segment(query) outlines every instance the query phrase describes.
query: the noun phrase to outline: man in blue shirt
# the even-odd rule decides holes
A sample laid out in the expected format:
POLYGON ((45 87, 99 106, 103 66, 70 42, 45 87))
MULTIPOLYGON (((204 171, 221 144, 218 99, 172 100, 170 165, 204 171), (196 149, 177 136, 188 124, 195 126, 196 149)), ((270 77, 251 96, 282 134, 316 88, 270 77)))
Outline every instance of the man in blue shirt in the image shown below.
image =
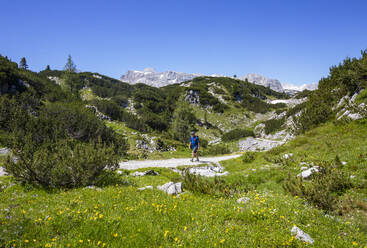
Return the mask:
POLYGON ((199 161, 199 156, 198 151, 200 147, 200 143, 199 138, 200 137, 196 136, 194 131, 192 131, 191 134, 189 146, 190 149, 192 149, 192 157, 191 162, 195 161, 194 160, 195 155, 196 157, 196 161, 199 161))

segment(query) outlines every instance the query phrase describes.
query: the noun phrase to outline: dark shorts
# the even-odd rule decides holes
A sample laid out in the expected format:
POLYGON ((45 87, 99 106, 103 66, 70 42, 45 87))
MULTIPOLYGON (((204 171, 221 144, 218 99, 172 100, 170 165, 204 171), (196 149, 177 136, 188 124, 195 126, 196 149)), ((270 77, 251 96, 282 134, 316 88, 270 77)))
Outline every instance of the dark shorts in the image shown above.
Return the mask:
POLYGON ((195 153, 197 153, 198 149, 198 146, 194 146, 193 148, 192 146, 192 151, 195 153))

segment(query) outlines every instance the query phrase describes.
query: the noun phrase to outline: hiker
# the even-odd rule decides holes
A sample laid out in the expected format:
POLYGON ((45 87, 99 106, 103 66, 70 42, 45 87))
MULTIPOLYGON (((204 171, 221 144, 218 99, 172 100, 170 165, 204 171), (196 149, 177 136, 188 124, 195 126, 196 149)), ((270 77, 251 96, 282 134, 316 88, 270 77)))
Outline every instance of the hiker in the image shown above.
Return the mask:
POLYGON ((195 135, 195 131, 192 131, 191 134, 190 140, 189 147, 192 151, 192 157, 191 162, 195 161, 194 160, 195 155, 196 157, 196 161, 199 161, 199 156, 198 151, 200 147, 200 144, 199 137, 195 135))

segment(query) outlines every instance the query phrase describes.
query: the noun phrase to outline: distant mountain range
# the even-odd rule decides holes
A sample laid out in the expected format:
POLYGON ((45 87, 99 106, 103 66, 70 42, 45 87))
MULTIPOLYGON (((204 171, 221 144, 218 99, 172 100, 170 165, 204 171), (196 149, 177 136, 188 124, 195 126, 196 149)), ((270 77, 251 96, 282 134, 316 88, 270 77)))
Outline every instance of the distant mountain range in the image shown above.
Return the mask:
MULTIPOLYGON (((125 75, 121 76, 120 80, 132 84, 136 84, 141 83, 152 86, 157 87, 162 87, 173 84, 191 80, 196 77, 201 76, 205 76, 200 74, 192 74, 172 71, 158 72, 151 68, 147 68, 142 71, 133 70, 129 70, 125 75)), ((251 74, 247 74, 238 79, 247 80, 252 83, 263 86, 268 87, 275 91, 280 92, 284 92, 293 93, 305 90, 305 89, 312 90, 317 89, 317 84, 304 84, 299 86, 287 83, 282 84, 279 80, 267 78, 261 75, 252 73, 251 74)), ((210 75, 215 77, 219 75, 210 75)))

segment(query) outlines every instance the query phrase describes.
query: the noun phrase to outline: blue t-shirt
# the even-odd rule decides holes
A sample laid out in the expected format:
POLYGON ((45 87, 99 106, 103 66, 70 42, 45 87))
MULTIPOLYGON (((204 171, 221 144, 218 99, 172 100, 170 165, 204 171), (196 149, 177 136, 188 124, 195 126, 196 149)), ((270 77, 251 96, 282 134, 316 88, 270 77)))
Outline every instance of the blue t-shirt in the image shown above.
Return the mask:
POLYGON ((190 140, 192 148, 193 147, 197 147, 199 143, 199 139, 198 136, 197 136, 192 137, 191 135, 190 140))

